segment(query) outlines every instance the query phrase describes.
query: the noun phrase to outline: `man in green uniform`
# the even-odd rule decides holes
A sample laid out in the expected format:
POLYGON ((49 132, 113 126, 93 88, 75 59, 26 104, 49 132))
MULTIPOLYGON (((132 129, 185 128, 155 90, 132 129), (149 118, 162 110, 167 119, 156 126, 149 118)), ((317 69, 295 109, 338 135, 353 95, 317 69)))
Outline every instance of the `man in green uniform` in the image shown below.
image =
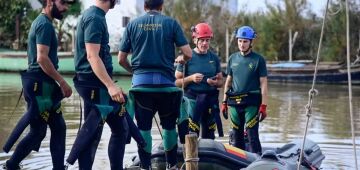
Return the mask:
POLYGON ((79 164, 79 169, 92 169, 96 151, 101 138, 104 122, 108 124, 111 130, 111 137, 109 143, 108 154, 110 161, 110 165, 111 169, 123 169, 123 160, 125 147, 128 131, 128 125, 124 113, 122 112, 120 103, 124 103, 123 91, 113 82, 112 77, 113 68, 112 65, 112 57, 110 53, 109 40, 109 35, 105 16, 108 11, 113 8, 117 2, 116 0, 95 0, 95 5, 85 10, 77 25, 77 33, 75 57, 75 65, 76 75, 74 78, 74 84, 77 91, 84 101, 84 113, 85 121, 77 136, 66 163, 73 165, 77 159, 79 164))
POLYGON ((210 46, 210 41, 213 36, 212 28, 206 23, 200 23, 192 28, 192 33, 193 41, 196 46, 193 50, 191 60, 185 64, 179 64, 175 73, 176 79, 177 77, 176 84, 179 88, 184 84, 185 96, 189 99, 191 110, 189 113, 189 130, 198 134, 199 135, 201 130, 201 138, 208 139, 214 139, 215 135, 214 133, 216 129, 215 114, 219 115, 218 111, 219 109, 219 103, 218 99, 219 93, 217 89, 223 85, 223 77, 221 71, 219 57, 209 50, 210 46), (183 72, 185 66, 185 74, 183 72))
POLYGON ((28 70, 21 72, 21 76, 24 92, 25 99, 27 103, 27 111, 19 121, 2 149, 6 152, 9 152, 11 148, 19 137, 26 127, 30 124, 30 132, 20 141, 10 159, 5 163, 4 168, 12 170, 19 169, 19 163, 33 150, 38 151, 40 145, 46 134, 48 124, 51 130, 50 149, 53 165, 53 169, 60 170, 64 169, 65 140, 66 132, 66 127, 61 110, 61 100, 65 97, 71 96, 72 92, 71 88, 58 71, 58 57, 57 55, 58 41, 54 27, 52 22, 54 18, 61 20, 64 12, 68 9, 67 1, 61 0, 41 0, 43 8, 41 14, 34 20, 31 26, 28 38, 28 70))
POLYGON ((244 124, 249 140, 249 151, 261 154, 261 146, 258 132, 259 122, 266 118, 267 94, 268 90, 267 83, 267 72, 265 59, 260 55, 252 51, 253 40, 255 39, 256 35, 255 31, 250 26, 243 26, 238 29, 236 33, 236 37, 238 41, 239 52, 232 54, 229 59, 227 66, 227 77, 224 89, 224 98, 221 110, 226 116, 229 107, 231 120, 232 134, 230 137, 231 143, 238 148, 245 149, 244 134, 244 124))
POLYGON ((132 83, 132 88, 129 93, 129 98, 135 99, 135 116, 139 129, 147 144, 146 147, 139 147, 138 151, 142 169, 151 169, 151 152, 152 142, 151 131, 153 115, 158 112, 163 131, 163 141, 168 169, 175 169, 177 161, 176 159, 177 151, 177 133, 175 128, 177 119, 180 111, 180 104, 182 96, 181 90, 175 86, 175 71, 174 67, 175 55, 175 44, 183 52, 184 56, 179 58, 177 61, 183 63, 191 58, 191 50, 184 36, 181 28, 177 21, 161 14, 163 4, 163 0, 145 0, 145 8, 146 14, 136 19, 129 23, 125 31, 120 44, 119 61, 120 65, 133 74, 132 83), (127 55, 132 51, 131 66, 127 59, 127 55))

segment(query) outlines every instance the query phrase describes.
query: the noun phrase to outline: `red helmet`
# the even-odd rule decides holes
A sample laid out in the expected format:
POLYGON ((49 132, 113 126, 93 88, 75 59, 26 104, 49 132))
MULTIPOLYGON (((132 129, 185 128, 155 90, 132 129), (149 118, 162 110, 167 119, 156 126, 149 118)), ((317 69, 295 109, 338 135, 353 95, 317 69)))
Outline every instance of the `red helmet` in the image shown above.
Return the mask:
POLYGON ((213 37, 213 33, 211 27, 206 23, 201 23, 197 24, 194 28, 194 26, 191 28, 192 32, 192 37, 195 38, 211 38, 213 37))

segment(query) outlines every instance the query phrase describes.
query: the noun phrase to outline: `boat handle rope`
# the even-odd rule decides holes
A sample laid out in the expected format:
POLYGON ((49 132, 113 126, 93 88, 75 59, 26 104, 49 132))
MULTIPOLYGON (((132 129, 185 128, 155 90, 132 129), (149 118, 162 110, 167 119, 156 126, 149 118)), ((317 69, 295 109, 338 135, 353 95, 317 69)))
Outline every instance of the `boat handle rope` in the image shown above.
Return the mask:
POLYGON ((199 162, 200 158, 187 158, 189 159, 184 159, 184 163, 182 165, 179 170, 182 170, 183 168, 186 164, 186 162, 199 162))
POLYGON ((323 39, 325 23, 328 11, 329 5, 329 1, 331 0, 327 0, 325 11, 322 24, 320 36, 318 49, 317 52, 316 61, 314 70, 314 74, 312 84, 312 86, 309 92, 308 102, 306 106, 305 105, 306 111, 306 117, 307 117, 306 121, 306 125, 304 131, 303 139, 300 152, 299 158, 297 164, 297 170, 300 170, 301 164, 301 160, 303 159, 304 147, 308 129, 309 121, 310 118, 312 114, 312 110, 313 98, 315 94, 315 86, 318 69, 321 48, 323 39))
POLYGON ((347 46, 347 66, 348 80, 349 106, 349 112, 351 120, 351 128, 352 140, 354 156, 354 161, 356 170, 358 170, 357 154, 357 150, 356 146, 354 121, 352 95, 353 97, 352 90, 351 71, 350 51, 350 35, 349 16, 349 4, 348 0, 346 0, 346 28, 347 46))

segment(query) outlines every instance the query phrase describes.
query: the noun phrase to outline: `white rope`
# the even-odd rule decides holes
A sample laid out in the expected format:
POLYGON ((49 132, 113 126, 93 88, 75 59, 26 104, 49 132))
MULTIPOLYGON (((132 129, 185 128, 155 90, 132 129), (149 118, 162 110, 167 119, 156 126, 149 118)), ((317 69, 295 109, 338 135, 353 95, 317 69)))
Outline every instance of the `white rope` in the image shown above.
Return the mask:
POLYGON ((349 18, 349 11, 348 0, 346 0, 346 28, 347 46, 347 66, 348 80, 348 84, 349 102, 349 110, 351 121, 351 127, 352 139, 354 154, 355 166, 356 170, 358 170, 357 156, 356 151, 356 143, 355 138, 353 113, 352 96, 352 92, 351 73, 351 68, 350 63, 351 65, 350 56, 350 43, 349 18))
POLYGON ((186 158, 188 159, 184 159, 184 162, 180 168, 180 170, 182 170, 184 166, 186 163, 187 162, 199 162, 200 159, 198 158, 186 158))
MULTIPOLYGON (((186 65, 186 61, 183 65, 183 70, 182 71, 183 75, 182 80, 182 86, 183 98, 185 93, 184 91, 184 87, 185 83, 184 84, 185 78, 185 74, 186 68, 185 70, 186 65)), ((185 149, 185 144, 183 144, 183 158, 185 159, 186 155, 185 157, 186 154, 185 153, 186 150, 185 149)), ((183 166, 187 163, 186 162, 185 160, 181 167, 180 170, 182 170, 183 166)))
POLYGON ((312 86, 309 92, 308 104, 306 106, 306 117, 307 115, 306 126, 304 132, 304 134, 301 148, 300 152, 300 156, 298 162, 297 170, 300 170, 302 160, 304 155, 303 156, 304 151, 304 147, 307 133, 309 121, 310 118, 312 113, 312 109, 313 97, 316 95, 317 91, 315 88, 316 79, 317 75, 320 55, 321 48, 323 37, 325 24, 326 18, 328 11, 329 1, 331 0, 327 0, 326 9, 324 15, 321 31, 320 39, 319 41, 319 45, 317 53, 316 61, 314 73, 312 84, 312 86))

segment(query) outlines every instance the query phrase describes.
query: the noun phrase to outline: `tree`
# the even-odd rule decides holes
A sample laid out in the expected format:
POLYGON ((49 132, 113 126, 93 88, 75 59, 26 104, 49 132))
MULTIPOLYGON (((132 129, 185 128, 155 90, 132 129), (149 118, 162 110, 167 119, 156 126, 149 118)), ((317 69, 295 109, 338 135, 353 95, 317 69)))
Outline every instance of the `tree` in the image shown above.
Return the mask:
MULTIPOLYGON (((246 13, 245 11, 239 11, 237 15, 232 14, 222 5, 215 5, 204 0, 195 1, 193 0, 175 0, 173 1, 165 1, 165 14, 172 16, 177 19, 182 26, 186 35, 191 41, 191 36, 190 27, 200 22, 207 22, 212 26, 214 34, 214 38, 211 45, 220 55, 224 62, 226 49, 225 44, 225 35, 227 28, 232 36, 234 31, 241 26, 246 25, 252 26, 257 31, 257 37, 255 40, 254 50, 265 56, 268 61, 289 60, 289 46, 288 42, 289 36, 289 28, 293 32, 298 31, 298 37, 293 48, 293 59, 301 59, 314 60, 317 54, 319 40, 323 16, 318 17, 310 9, 307 0, 282 0, 277 4, 266 3, 267 11, 265 12, 246 13)), ((333 15, 328 18, 326 22, 324 38, 321 53, 322 60, 331 61, 339 61, 343 60, 346 53, 345 10, 345 4, 342 4, 342 9, 337 15, 333 15)), ((360 45, 358 45, 360 36, 360 4, 355 0, 350 0, 350 33, 351 51, 354 57, 356 50, 360 45)), ((238 51, 237 42, 233 41, 229 48, 230 53, 238 51)), ((332 3, 329 7, 334 10, 340 8, 339 3, 332 3)), ((222 0, 221 3, 225 3, 227 0, 222 0)))
POLYGON ((0 47, 4 47, 9 48, 11 47, 16 38, 16 25, 16 18, 20 19, 19 22, 21 19, 20 26, 21 34, 19 35, 20 41, 20 45, 21 45, 25 44, 24 39, 26 39, 27 35, 23 30, 25 30, 29 28, 30 22, 27 14, 29 9, 31 9, 29 4, 27 0, 12 0, 10 1, 2 1, 0 4, 0 9, 2 10, 0 14, 0 47))
POLYGON ((58 36, 57 35, 58 38, 59 50, 63 50, 61 51, 67 50, 67 44, 70 43, 73 37, 71 35, 71 31, 76 27, 68 24, 66 24, 66 20, 65 18, 71 17, 73 19, 77 18, 80 15, 81 11, 81 3, 78 1, 77 1, 73 4, 69 5, 69 7, 68 11, 64 14, 64 18, 63 20, 56 20, 54 24, 55 25, 58 36), (66 40, 64 42, 63 40, 66 36, 66 40))
POLYGON ((196 1, 192 0, 176 0, 174 1, 165 1, 165 3, 169 3, 170 4, 165 4, 166 7, 170 7, 169 9, 165 8, 165 14, 173 17, 178 20, 181 24, 184 30, 185 35, 190 39, 191 39, 191 27, 200 22, 204 22, 206 16, 204 15, 208 12, 209 8, 209 3, 207 3, 207 0, 200 0, 196 1))
MULTIPOLYGON (((19 37, 20 43, 19 41, 20 49, 26 49, 27 39, 29 30, 31 26, 32 21, 40 14, 40 10, 33 10, 27 0, 12 0, 10 1, 3 1, 0 5, 0 9, 2 10, 0 14, 0 48, 12 48, 12 44, 16 39, 16 25, 16 18, 20 16, 20 33, 19 37)), ((73 16, 79 16, 81 9, 81 2, 77 1, 75 4, 71 5, 65 17, 72 15, 73 16)), ((60 27, 56 27, 59 34, 60 39, 64 33, 60 27)))
MULTIPOLYGON (((184 32, 191 44, 192 40, 191 35, 191 27, 201 22, 207 22, 213 28, 214 37, 211 43, 211 47, 216 53, 221 54, 225 54, 225 31, 228 25, 232 25, 235 23, 231 21, 235 20, 234 19, 229 12, 224 8, 222 4, 227 2, 227 0, 221 0, 219 4, 208 3, 208 0, 196 0, 198 1, 190 0, 177 0, 173 1, 165 1, 165 6, 164 10, 165 14, 174 17, 182 25, 184 32)), ((220 57, 225 58, 225 56, 223 55, 220 57)), ((228 28, 232 28, 235 26, 231 26, 228 28)))
MULTIPOLYGON (((332 61, 336 61, 345 62, 346 60, 346 14, 345 5, 344 1, 339 3, 331 3, 329 8, 330 12, 326 26, 326 30, 325 34, 327 35, 324 39, 324 53, 323 51, 324 56, 323 60, 332 61), (339 13, 334 14, 330 11, 336 11, 339 10, 339 13)), ((351 43, 350 47, 352 56, 356 53, 357 47, 357 43, 359 42, 360 20, 360 11, 358 6, 355 1, 350 1, 349 7, 350 7, 349 11, 350 37, 350 43, 351 43)))

